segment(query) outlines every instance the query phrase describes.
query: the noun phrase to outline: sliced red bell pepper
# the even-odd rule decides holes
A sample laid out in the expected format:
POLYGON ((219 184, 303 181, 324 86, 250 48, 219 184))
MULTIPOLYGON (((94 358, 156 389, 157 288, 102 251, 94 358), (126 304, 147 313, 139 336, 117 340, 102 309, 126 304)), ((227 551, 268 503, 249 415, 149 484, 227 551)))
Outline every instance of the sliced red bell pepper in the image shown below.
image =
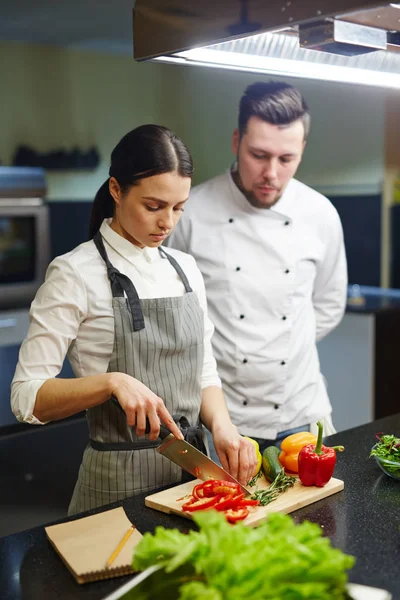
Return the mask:
POLYGON ((244 499, 240 500, 239 501, 237 504, 238 507, 244 507, 255 506, 259 506, 260 504, 259 500, 254 500, 248 499, 250 500, 244 499))
POLYGON ((238 494, 242 492, 239 485, 235 483, 227 481, 220 480, 216 480, 210 490, 207 487, 207 492, 205 489, 205 495, 210 492, 217 494, 238 494))
POLYGON ((221 496, 217 495, 217 496, 206 498, 202 498, 198 499, 194 498, 182 506, 182 511, 193 512, 199 510, 204 510, 212 507, 220 500, 221 496))
POLYGON ((260 505, 258 500, 246 500, 244 492, 243 494, 239 485, 227 481, 219 480, 207 480, 207 481, 197 485, 193 489, 192 494, 186 503, 182 506, 182 510, 186 512, 191 512, 213 508, 224 513, 228 521, 232 523, 246 518, 249 513, 248 507, 260 505))
POLYGON ((214 495, 215 495, 214 490, 215 481, 213 480, 207 480, 207 481, 199 485, 203 492, 204 497, 210 497, 214 495))
POLYGON ((220 500, 214 507, 217 511, 223 511, 227 509, 233 509, 237 507, 239 502, 244 499, 244 493, 236 495, 229 494, 222 496, 220 500))
POLYGON ((203 484, 199 484, 195 486, 192 491, 192 494, 195 498, 199 499, 204 497, 204 489, 203 484))
POLYGON ((301 449, 298 460, 299 464, 299 478, 303 485, 308 486, 314 486, 323 487, 328 483, 332 476, 336 461, 336 450, 341 451, 345 450, 343 446, 331 447, 327 447, 322 444, 323 426, 321 422, 318 422, 318 436, 316 444, 308 444, 301 449))
POLYGON ((249 514, 249 512, 247 508, 241 508, 234 510, 236 509, 227 510, 225 513, 226 518, 230 523, 234 523, 238 521, 244 520, 249 514))

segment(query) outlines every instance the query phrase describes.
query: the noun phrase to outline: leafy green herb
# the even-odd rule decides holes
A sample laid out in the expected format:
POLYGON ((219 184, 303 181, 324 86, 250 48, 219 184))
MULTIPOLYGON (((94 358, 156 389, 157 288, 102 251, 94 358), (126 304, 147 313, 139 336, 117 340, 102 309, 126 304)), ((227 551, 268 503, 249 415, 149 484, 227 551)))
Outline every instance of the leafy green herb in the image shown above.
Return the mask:
POLYGON ((387 435, 377 434, 378 443, 373 448, 371 451, 370 456, 374 456, 383 461, 390 461, 383 464, 384 468, 395 476, 400 477, 400 439, 394 435, 387 435), (398 463, 396 464, 389 464, 391 463, 398 463))
POLYGON ((288 488, 293 487, 296 481, 295 477, 285 475, 283 468, 271 484, 266 490, 258 490, 252 495, 252 499, 256 499, 259 500, 260 504, 264 506, 267 505, 276 499, 281 493, 285 492, 288 488))
POLYGON ((260 469, 256 475, 248 482, 248 486, 250 487, 254 487, 256 484, 258 480, 262 475, 262 469, 260 469))
POLYGON ((241 524, 229 525, 219 512, 212 510, 194 514, 194 519, 201 531, 183 534, 176 530, 167 530, 158 526, 154 535, 147 533, 136 549, 132 566, 137 570, 142 570, 154 565, 159 565, 163 568, 154 579, 148 578, 140 590, 135 587, 135 600, 149 600, 157 597, 174 598, 181 600, 280 600, 345 600, 346 594, 347 570, 353 566, 354 558, 331 546, 330 540, 322 535, 322 529, 317 525, 306 521, 297 526, 288 515, 276 513, 269 516, 268 521, 253 529, 241 524), (167 594, 168 581, 174 584, 176 593, 167 594))

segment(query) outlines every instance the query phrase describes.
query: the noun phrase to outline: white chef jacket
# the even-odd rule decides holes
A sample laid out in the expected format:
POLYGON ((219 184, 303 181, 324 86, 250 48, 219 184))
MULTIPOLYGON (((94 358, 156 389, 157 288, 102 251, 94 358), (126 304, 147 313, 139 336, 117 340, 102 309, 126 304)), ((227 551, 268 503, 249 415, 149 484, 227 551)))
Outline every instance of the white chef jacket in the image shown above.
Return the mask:
POLYGON ((347 271, 342 228, 338 214, 328 199, 295 179, 290 181, 278 202, 269 209, 253 208, 236 186, 229 171, 194 188, 183 216, 167 244, 193 255, 204 277, 210 317, 214 324, 213 347, 230 415, 241 434, 274 440, 278 432, 315 422, 330 415, 331 407, 320 369, 316 343, 333 329, 341 320, 346 305, 347 271))
MULTIPOLYGON (((48 267, 45 283, 41 286, 31 306, 29 332, 20 349, 19 360, 12 384, 11 403, 12 409, 18 420, 34 424, 42 423, 32 415, 37 393, 44 381, 59 375, 66 353, 77 378, 106 372, 113 349, 114 337, 114 323, 111 288, 105 264, 92 240, 82 244, 70 252, 55 259, 48 267)), ((109 226, 111 219, 105 219, 100 229, 109 259, 116 268, 132 280, 141 299, 180 296, 185 295, 185 288, 178 274, 169 262, 161 257, 157 248, 139 248, 122 237, 109 226)), ((214 328, 208 317, 204 284, 201 274, 192 257, 177 250, 167 249, 169 253, 177 260, 186 275, 193 290, 197 295, 205 316, 204 359, 201 384, 203 389, 211 385, 221 386, 211 345, 211 339, 214 328)))

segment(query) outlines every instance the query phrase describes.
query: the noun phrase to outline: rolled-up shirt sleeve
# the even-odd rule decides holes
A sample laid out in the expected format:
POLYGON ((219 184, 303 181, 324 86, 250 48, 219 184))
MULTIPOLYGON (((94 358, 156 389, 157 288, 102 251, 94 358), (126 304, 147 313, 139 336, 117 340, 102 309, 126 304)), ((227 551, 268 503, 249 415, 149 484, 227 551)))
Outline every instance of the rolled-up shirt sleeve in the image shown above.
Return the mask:
POLYGON ((46 274, 46 280, 39 289, 30 309, 30 324, 27 336, 20 349, 18 362, 11 386, 11 409, 18 420, 32 424, 43 424, 33 414, 38 391, 45 381, 55 377, 59 374, 70 345, 74 343, 81 323, 87 315, 87 297, 84 283, 78 269, 74 268, 69 261, 62 257, 58 257, 50 264, 46 274))

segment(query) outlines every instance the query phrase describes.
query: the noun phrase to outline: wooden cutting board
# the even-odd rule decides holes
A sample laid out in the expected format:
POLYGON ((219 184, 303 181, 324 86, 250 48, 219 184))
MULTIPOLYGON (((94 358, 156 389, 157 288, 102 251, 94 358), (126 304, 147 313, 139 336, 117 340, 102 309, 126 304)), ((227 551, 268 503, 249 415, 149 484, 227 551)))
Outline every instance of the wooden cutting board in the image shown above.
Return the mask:
MULTIPOLYGON (((344 489, 344 482, 338 479, 332 478, 327 485, 321 488, 312 486, 308 487, 302 485, 298 479, 294 486, 283 493, 274 501, 268 505, 250 508, 250 515, 242 522, 250 526, 255 526, 262 522, 269 513, 276 512, 289 513, 336 493, 344 489)), ((169 514, 173 513, 191 519, 190 513, 183 512, 181 508, 185 501, 183 499, 186 495, 190 495, 195 485, 201 483, 201 480, 194 480, 154 494, 150 495, 145 498, 145 505, 149 507, 169 514)), ((257 486, 252 489, 267 489, 268 484, 264 477, 260 477, 257 486)))

